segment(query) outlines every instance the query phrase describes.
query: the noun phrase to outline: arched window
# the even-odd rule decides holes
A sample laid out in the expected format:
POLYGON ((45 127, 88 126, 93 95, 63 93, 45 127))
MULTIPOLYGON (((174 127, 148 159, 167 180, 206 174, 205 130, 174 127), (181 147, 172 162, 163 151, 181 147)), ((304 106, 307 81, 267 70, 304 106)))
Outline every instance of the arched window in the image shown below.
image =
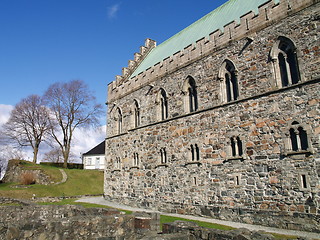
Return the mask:
POLYGON ((300 80, 300 75, 297 58, 296 49, 294 43, 289 39, 285 37, 279 37, 277 41, 273 47, 270 53, 270 57, 272 61, 273 67, 274 76, 278 87, 283 87, 298 83, 300 80))
POLYGON ((138 167, 139 165, 139 154, 135 152, 133 155, 133 167, 138 167))
POLYGON ((197 144, 191 144, 190 147, 191 161, 199 161, 200 159, 200 153, 199 148, 197 144))
POLYGON ((161 149, 160 150, 160 164, 167 164, 167 155, 166 150, 167 149, 163 148, 161 149))
POLYGON ((161 88, 158 93, 156 102, 158 106, 157 114, 158 118, 158 120, 164 120, 168 118, 168 104, 166 91, 162 88, 161 88))
POLYGON ((121 168, 121 162, 120 157, 116 157, 114 164, 114 168, 118 170, 122 169, 121 168))
POLYGON ((120 108, 117 108, 117 115, 116 119, 117 123, 117 133, 120 134, 122 133, 122 123, 123 119, 122 112, 120 108))
POLYGON ((186 112, 192 112, 197 111, 198 107, 198 101, 196 85, 195 80, 190 76, 188 76, 184 83, 183 88, 184 99, 185 109, 186 112))
POLYGON ((309 147, 308 138, 306 130, 296 121, 293 121, 289 130, 290 142, 290 150, 295 151, 307 151, 309 147))
POLYGON ((235 158, 240 157, 244 156, 243 155, 243 144, 239 136, 235 137, 231 137, 230 140, 231 153, 231 157, 235 158))
POLYGON ((133 115, 134 127, 138 127, 140 124, 140 108, 137 100, 134 100, 133 113, 133 115))
POLYGON ((222 65, 219 71, 219 77, 221 84, 221 90, 222 98, 223 102, 228 102, 236 100, 239 98, 238 82, 237 77, 237 71, 233 63, 229 60, 225 60, 222 65))

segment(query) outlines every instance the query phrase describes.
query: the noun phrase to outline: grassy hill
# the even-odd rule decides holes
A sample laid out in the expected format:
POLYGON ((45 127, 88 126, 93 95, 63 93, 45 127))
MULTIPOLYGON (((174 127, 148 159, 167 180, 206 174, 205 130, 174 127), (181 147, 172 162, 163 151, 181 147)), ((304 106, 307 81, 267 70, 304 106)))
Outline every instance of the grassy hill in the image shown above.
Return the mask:
MULTIPOLYGON (((38 197, 56 197, 71 196, 84 195, 103 194, 103 172, 101 171, 90 170, 74 169, 64 169, 69 179, 64 183, 56 185, 52 184, 48 185, 32 184, 34 185, 21 186, 20 183, 0 183, 0 197, 4 197, 24 199, 31 199, 33 196, 38 197)), ((57 167, 47 166, 34 164, 29 162, 25 162, 21 164, 24 169, 32 170, 35 169, 40 169, 44 171, 46 175, 48 175, 53 182, 57 182, 61 181, 62 177, 61 173, 57 167)))

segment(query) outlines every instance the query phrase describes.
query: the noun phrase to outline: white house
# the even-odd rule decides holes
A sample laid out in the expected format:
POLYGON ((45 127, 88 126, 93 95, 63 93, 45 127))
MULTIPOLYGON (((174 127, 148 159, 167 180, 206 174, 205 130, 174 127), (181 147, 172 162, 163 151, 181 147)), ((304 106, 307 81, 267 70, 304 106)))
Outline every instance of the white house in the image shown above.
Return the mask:
POLYGON ((99 170, 99 169, 103 170, 105 167, 105 141, 102 142, 87 152, 82 155, 82 160, 84 165, 84 169, 95 169, 99 170))

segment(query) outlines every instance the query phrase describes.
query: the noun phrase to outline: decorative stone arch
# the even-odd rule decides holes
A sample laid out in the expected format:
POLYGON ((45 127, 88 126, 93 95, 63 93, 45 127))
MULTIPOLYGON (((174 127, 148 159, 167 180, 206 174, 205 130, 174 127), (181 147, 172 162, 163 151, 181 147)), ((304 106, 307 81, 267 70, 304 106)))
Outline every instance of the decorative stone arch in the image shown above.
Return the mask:
POLYGON ((159 164, 162 165, 167 165, 168 163, 168 157, 167 148, 165 147, 160 147, 159 154, 159 164))
POLYGON ((134 99, 132 104, 131 117, 132 127, 135 128, 139 126, 140 126, 141 122, 141 113, 139 101, 136 99, 134 99))
POLYGON ((157 107, 156 112, 157 120, 162 121, 160 120, 164 120, 168 118, 168 100, 166 91, 162 88, 161 87, 157 93, 156 100, 156 105, 157 107))
POLYGON ((198 99, 197 88, 195 79, 191 76, 189 75, 185 80, 183 84, 182 89, 184 104, 184 109, 186 113, 198 111, 198 99))
POLYGON ((299 154, 302 153, 313 153, 312 144, 310 138, 312 134, 312 133, 311 129, 309 125, 304 123, 299 119, 295 119, 295 120, 290 121, 283 134, 285 147, 284 152, 285 155, 299 154))
POLYGON ((234 133, 227 134, 226 145, 227 160, 228 159, 245 159, 246 154, 244 153, 246 152, 245 145, 245 137, 237 132, 232 132, 234 133))
POLYGON ((218 73, 218 78, 220 82, 220 84, 221 102, 224 103, 237 100, 239 98, 239 94, 238 73, 238 69, 237 69, 235 64, 230 60, 229 59, 225 59, 221 65, 221 66, 218 73))
POLYGON ((113 113, 114 119, 113 117, 115 124, 115 129, 114 127, 115 134, 121 134, 123 131, 123 117, 122 110, 119 106, 115 106, 112 111, 113 113))
POLYGON ((271 70, 273 75, 273 79, 275 87, 280 88, 292 85, 297 83, 301 81, 301 76, 299 68, 298 56, 298 52, 294 41, 287 37, 283 36, 279 36, 273 46, 270 52, 269 56, 271 64, 271 70))
POLYGON ((188 153, 187 154, 187 162, 191 163, 194 162, 199 162, 201 158, 200 147, 201 147, 199 143, 196 141, 191 141, 187 148, 188 153))
POLYGON ((122 168, 121 163, 121 159, 118 155, 117 157, 115 157, 113 165, 114 165, 113 168, 114 166, 114 170, 121 170, 121 166, 122 168))
POLYGON ((140 145, 140 141, 138 140, 134 140, 132 144, 132 149, 131 156, 130 156, 132 160, 132 163, 130 168, 140 168, 141 162, 141 158, 140 154, 141 152, 140 145))

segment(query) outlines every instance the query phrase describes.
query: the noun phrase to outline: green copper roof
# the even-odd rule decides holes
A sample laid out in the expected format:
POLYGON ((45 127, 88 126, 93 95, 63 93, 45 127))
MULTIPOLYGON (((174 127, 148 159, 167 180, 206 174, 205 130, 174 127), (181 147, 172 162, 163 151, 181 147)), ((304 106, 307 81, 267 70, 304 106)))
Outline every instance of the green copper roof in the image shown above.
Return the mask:
MULTIPOLYGON (((150 52, 133 73, 132 72, 131 78, 160 62, 166 58, 174 54, 200 39, 209 36, 209 34, 219 29, 222 31, 224 26, 233 21, 240 22, 240 17, 251 11, 252 11, 258 14, 258 7, 272 0, 230 0, 214 10, 189 26, 183 30, 173 36, 150 51, 150 52)), ((274 0, 275 4, 279 2, 279 0, 274 0)))

